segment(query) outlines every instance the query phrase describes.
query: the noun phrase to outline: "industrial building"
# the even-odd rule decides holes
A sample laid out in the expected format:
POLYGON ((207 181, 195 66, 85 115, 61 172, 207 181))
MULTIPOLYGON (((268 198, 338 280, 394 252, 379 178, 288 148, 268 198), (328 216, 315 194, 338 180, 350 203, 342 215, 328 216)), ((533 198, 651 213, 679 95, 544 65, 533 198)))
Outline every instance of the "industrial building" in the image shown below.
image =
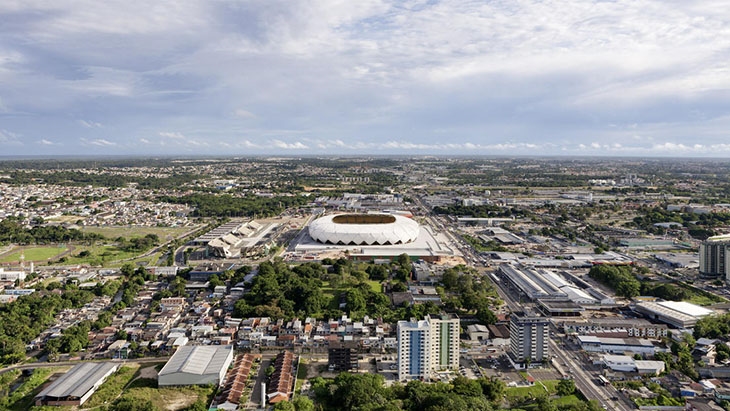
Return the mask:
POLYGON ((442 370, 453 370, 458 369, 459 353, 459 341, 460 325, 458 317, 451 315, 441 315, 437 316, 426 316, 426 320, 416 321, 399 321, 397 326, 398 344, 398 379, 402 381, 415 379, 428 380, 434 372, 442 370))
POLYGON ((656 347, 649 340, 633 338, 611 338, 599 337, 588 335, 582 335, 577 337, 582 349, 591 352, 600 352, 618 354, 622 354, 628 352, 649 355, 654 355, 656 351, 656 347))
POLYGON ((549 358, 549 322, 548 318, 534 315, 522 312, 516 312, 511 315, 510 320, 510 349, 509 356, 510 360, 516 368, 526 368, 528 363, 533 364, 541 363, 549 358))
POLYGON ((636 360, 632 357, 625 355, 604 355, 603 358, 604 365, 614 371, 623 372, 636 372, 641 375, 658 375, 665 371, 665 363, 661 361, 636 360))
POLYGON ((72 369, 56 380, 43 390, 35 397, 35 405, 40 406, 46 405, 55 406, 78 406, 86 402, 108 377, 118 370, 120 364, 107 362, 103 363, 90 363, 86 362, 75 366, 72 369))
POLYGON ((614 303, 611 299, 599 293, 593 293, 582 280, 575 282, 575 277, 566 273, 558 273, 540 268, 530 268, 508 264, 501 264, 498 272, 512 288, 528 298, 539 303, 539 307, 546 315, 565 316, 578 316, 585 306, 599 306, 606 303, 614 303))
POLYGON ((202 385, 211 384, 219 385, 223 382, 226 372, 233 359, 233 346, 181 346, 173 355, 158 374, 158 386, 167 386, 202 385))
POLYGON ((723 277, 730 280, 730 265, 728 249, 730 246, 730 235, 722 235, 709 238, 701 243, 699 251, 699 270, 701 275, 716 277, 723 277))
POLYGON ((693 328, 697 321, 702 318, 714 314, 714 311, 687 302, 665 301, 658 302, 652 301, 642 301, 635 304, 634 310, 646 316, 651 320, 660 321, 680 329, 693 328))

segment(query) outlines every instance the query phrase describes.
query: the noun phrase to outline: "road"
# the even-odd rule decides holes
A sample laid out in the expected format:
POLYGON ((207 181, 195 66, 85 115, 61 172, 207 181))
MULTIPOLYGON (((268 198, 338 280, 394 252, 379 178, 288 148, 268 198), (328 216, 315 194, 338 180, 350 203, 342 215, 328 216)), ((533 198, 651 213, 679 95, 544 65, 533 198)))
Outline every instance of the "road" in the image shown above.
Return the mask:
MULTIPOLYGON (((563 375, 572 376, 576 387, 586 398, 597 400, 604 408, 613 410, 624 411, 634 410, 636 407, 617 392, 614 386, 609 386, 597 385, 598 371, 589 371, 577 356, 576 352, 568 350, 558 338, 556 342, 554 329, 553 329, 549 343, 550 353, 554 356, 557 368, 563 375), (618 397, 618 401, 612 401, 614 397, 618 397)), ((512 312, 522 311, 524 306, 515 301, 509 291, 502 288, 504 285, 500 282, 496 284, 498 293, 512 312)))
POLYGON ((0 369, 0 375, 16 369, 20 370, 42 368, 56 367, 71 366, 86 362, 114 362, 123 364, 132 363, 153 363, 166 362, 171 356, 162 356, 160 357, 148 357, 131 360, 125 360, 111 359, 95 361, 84 361, 80 360, 70 361, 48 362, 42 362, 18 364, 13 365, 0 369))

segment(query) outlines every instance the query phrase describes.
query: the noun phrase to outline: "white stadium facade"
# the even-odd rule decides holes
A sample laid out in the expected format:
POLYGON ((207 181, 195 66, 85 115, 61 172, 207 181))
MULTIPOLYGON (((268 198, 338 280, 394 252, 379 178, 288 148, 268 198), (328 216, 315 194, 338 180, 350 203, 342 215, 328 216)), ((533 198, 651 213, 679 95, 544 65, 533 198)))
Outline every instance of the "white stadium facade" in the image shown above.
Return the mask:
POLYGON ((309 234, 311 238, 322 244, 367 246, 398 245, 414 242, 419 236, 420 228, 417 222, 404 216, 388 214, 338 214, 320 217, 309 225, 309 234))

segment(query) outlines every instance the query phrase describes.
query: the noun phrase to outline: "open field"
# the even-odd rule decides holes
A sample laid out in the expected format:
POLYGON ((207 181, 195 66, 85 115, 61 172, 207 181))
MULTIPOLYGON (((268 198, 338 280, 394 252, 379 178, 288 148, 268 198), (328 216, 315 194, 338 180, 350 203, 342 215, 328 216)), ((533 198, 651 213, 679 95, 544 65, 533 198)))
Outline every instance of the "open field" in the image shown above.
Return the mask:
POLYGON ((18 247, 14 248, 7 254, 0 257, 0 263, 11 262, 19 262, 22 254, 24 256, 25 261, 42 261, 44 262, 61 254, 69 249, 65 246, 60 247, 58 246, 37 246, 39 247, 30 246, 28 247, 18 247))
POLYGON ((136 237, 143 237, 149 234, 156 234, 163 242, 174 238, 189 231, 194 229, 194 227, 148 227, 126 226, 90 226, 83 227, 82 231, 88 233, 95 233, 111 239, 115 239, 119 237, 123 237, 128 239, 136 237))
POLYGON ((76 248, 74 252, 66 257, 65 258, 64 264, 87 264, 97 266, 113 266, 115 261, 127 259, 131 259, 141 253, 137 252, 131 252, 123 251, 112 245, 105 245, 101 246, 80 246, 76 248), (89 256, 80 256, 80 254, 85 251, 89 252, 89 256))
POLYGON ((67 371, 70 367, 38 368, 34 370, 32 375, 28 377, 19 376, 13 383, 21 383, 9 396, 0 399, 0 409, 15 411, 25 411, 31 408, 35 396, 41 391, 44 384, 54 372, 67 371))
POLYGON ((122 394, 124 388, 128 385, 139 369, 139 364, 132 363, 121 367, 116 373, 115 373, 108 378, 90 398, 87 403, 84 404, 84 407, 93 407, 112 402, 122 394))

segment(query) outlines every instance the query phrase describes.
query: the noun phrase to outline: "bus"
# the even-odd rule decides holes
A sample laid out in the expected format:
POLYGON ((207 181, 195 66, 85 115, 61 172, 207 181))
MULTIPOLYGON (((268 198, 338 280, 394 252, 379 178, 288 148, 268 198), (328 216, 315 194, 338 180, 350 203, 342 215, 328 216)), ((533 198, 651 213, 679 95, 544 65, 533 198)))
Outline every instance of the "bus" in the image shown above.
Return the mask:
POLYGON ((603 375, 599 375, 598 379, 600 383, 601 384, 605 386, 606 386, 610 385, 610 381, 604 376, 603 375))

